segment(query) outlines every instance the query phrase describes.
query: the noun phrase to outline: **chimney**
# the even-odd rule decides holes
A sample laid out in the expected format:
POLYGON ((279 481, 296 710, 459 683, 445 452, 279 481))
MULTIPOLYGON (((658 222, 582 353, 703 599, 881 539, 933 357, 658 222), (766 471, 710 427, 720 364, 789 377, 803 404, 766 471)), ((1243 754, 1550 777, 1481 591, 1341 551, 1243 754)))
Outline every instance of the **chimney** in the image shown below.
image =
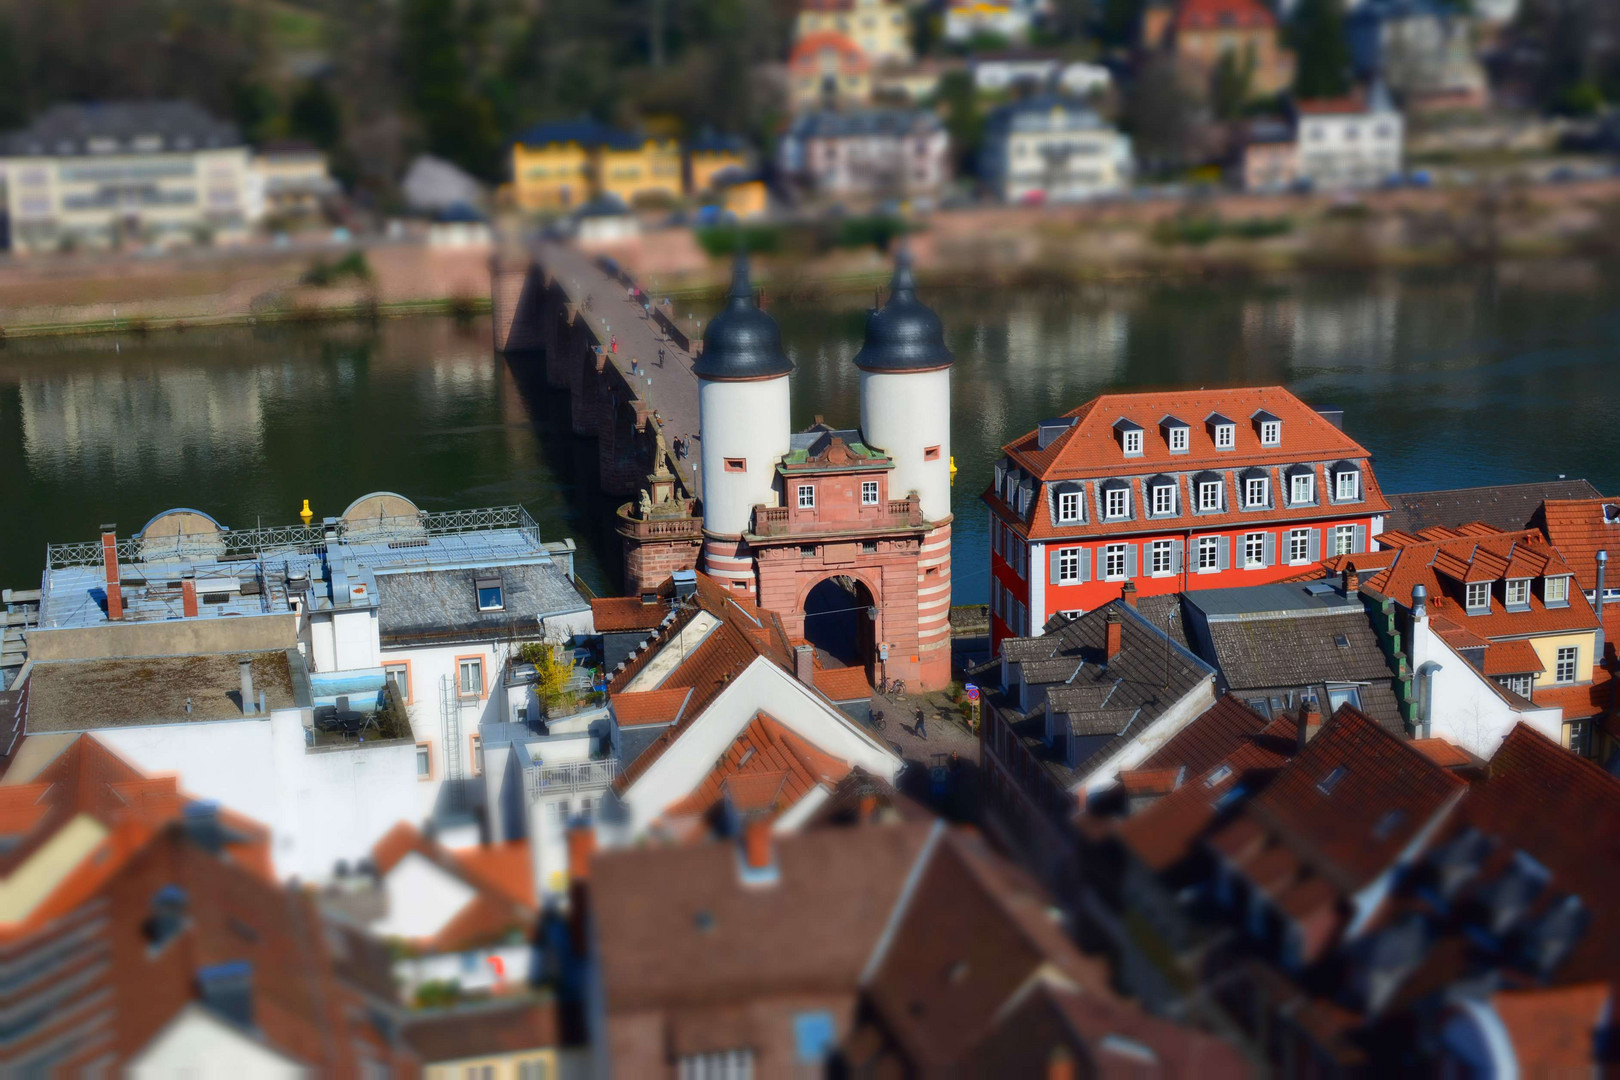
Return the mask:
POLYGON ((1105 650, 1106 660, 1111 661, 1118 655, 1122 647, 1122 625, 1123 617, 1117 607, 1110 607, 1106 617, 1106 627, 1105 650))
POLYGON ((1601 550, 1596 553, 1596 579, 1595 606, 1601 619, 1606 583, 1606 572, 1607 554, 1606 550, 1601 550))
POLYGON ((188 575, 181 581, 182 603, 183 617, 194 618, 199 615, 198 599, 195 581, 193 577, 188 575))
POLYGON ((774 870, 774 858, 772 834, 772 819, 762 814, 750 817, 743 824, 742 833, 743 857, 745 872, 751 876, 768 874, 774 870))
POLYGON ((1319 734, 1322 728, 1323 720, 1318 700, 1314 697, 1309 697, 1302 700, 1298 733, 1298 746, 1301 751, 1306 745, 1319 734))
POLYGON ((1138 590, 1133 580, 1127 580, 1122 587, 1122 598, 1124 602, 1133 608, 1137 607, 1138 594, 1138 590))
POLYGON ((1412 613, 1415 621, 1424 621, 1427 617, 1427 591, 1425 586, 1421 583, 1414 585, 1412 592, 1412 613))
POLYGON ((1045 1076, 1045 1080, 1076 1080, 1076 1072, 1074 1058, 1065 1046, 1060 1045, 1053 1050, 1048 1058, 1045 1076))
POLYGON ((794 653, 794 673, 797 679, 808 686, 814 686, 814 646, 807 644, 795 646, 794 653))
POLYGON ((594 857, 596 846, 596 834, 591 826, 582 824, 570 829, 567 835, 567 853, 569 878, 571 882, 583 882, 588 880, 590 860, 594 857))
POLYGON ((1344 593, 1347 597, 1359 591, 1359 573, 1354 563, 1350 562, 1346 564, 1342 573, 1342 581, 1344 593))
POLYGON ((104 562, 104 572, 107 616, 109 620, 121 620, 123 616, 123 605, 121 593, 121 577, 117 553, 116 525, 106 523, 102 528, 102 547, 104 562))
POLYGON ((242 710, 245 715, 252 715, 255 711, 254 687, 252 673, 252 660, 244 659, 239 662, 241 705, 242 710))
POLYGON ((868 791, 860 795, 858 805, 858 821, 862 823, 871 822, 876 817, 879 801, 875 793, 868 791))

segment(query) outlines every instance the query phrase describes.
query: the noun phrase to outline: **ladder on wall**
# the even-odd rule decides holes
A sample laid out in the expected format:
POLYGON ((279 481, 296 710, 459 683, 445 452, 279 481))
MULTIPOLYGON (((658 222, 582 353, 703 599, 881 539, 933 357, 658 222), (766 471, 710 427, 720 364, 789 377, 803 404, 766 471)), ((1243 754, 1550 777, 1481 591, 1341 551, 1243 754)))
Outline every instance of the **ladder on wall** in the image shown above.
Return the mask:
POLYGON ((462 796, 461 790, 464 777, 461 738, 461 702, 455 675, 441 676, 440 690, 445 768, 445 779, 451 786, 452 805, 459 808, 462 796))

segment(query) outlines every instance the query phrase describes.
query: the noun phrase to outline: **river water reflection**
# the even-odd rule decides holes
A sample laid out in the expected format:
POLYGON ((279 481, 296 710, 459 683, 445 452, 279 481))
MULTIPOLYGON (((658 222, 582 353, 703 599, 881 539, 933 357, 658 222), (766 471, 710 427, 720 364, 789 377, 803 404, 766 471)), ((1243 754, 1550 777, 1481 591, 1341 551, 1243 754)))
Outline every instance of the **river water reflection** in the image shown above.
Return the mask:
MULTIPOLYGON (((1474 269, 1311 279, 1284 285, 1242 281, 1088 287, 1066 290, 932 290, 923 297, 939 309, 958 360, 954 379, 955 602, 982 602, 986 597, 985 516, 978 502, 1002 442, 1103 390, 1280 382, 1314 403, 1343 406, 1347 429, 1371 450, 1382 484, 1392 491, 1585 475, 1606 492, 1620 490, 1620 283, 1605 267, 1540 265, 1494 272, 1474 269)), ((322 517, 372 489, 399 490, 431 509, 523 502, 549 537, 575 536, 581 575, 597 589, 613 587, 618 559, 608 500, 594 490, 594 447, 568 434, 566 403, 523 370, 490 357, 488 323, 409 320, 370 326, 282 327, 15 343, 0 353, 0 583, 19 587, 38 581, 46 541, 92 538, 101 521, 131 533, 161 509, 187 504, 235 525, 291 521, 305 497, 322 517)), ((855 423, 858 379, 849 359, 860 344, 865 294, 772 303, 795 361, 795 422, 855 423)))

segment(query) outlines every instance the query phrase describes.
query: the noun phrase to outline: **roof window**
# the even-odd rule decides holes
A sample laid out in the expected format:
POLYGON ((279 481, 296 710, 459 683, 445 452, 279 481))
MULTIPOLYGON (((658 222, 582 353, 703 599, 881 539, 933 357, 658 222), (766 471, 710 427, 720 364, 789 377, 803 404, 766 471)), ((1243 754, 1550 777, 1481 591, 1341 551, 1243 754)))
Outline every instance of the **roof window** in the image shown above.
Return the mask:
POLYGON ((1122 417, 1115 423, 1114 428, 1119 437, 1124 456, 1141 456, 1144 451, 1144 433, 1141 426, 1128 419, 1122 417))
POLYGON ((1036 429, 1037 449, 1044 450, 1064 432, 1075 425, 1077 419, 1073 417, 1062 417, 1039 421, 1036 429))
POLYGON ((1233 421, 1218 413, 1211 413, 1206 419, 1206 423, 1216 450, 1231 450, 1235 448, 1235 434, 1236 426, 1233 421))
POLYGON ((1330 795, 1348 772, 1347 766, 1335 766, 1318 784, 1317 788, 1325 795, 1330 795))
POLYGON ((1263 410, 1259 410, 1253 414, 1251 418, 1255 425, 1262 447, 1275 447, 1281 444, 1281 419, 1263 410))
POLYGON ((479 611, 499 611, 504 610, 504 592, 501 577, 477 578, 475 587, 479 611))
POLYGON ((1168 415, 1160 420, 1160 427, 1170 454, 1184 454, 1190 452, 1190 430, 1188 424, 1173 416, 1168 415))

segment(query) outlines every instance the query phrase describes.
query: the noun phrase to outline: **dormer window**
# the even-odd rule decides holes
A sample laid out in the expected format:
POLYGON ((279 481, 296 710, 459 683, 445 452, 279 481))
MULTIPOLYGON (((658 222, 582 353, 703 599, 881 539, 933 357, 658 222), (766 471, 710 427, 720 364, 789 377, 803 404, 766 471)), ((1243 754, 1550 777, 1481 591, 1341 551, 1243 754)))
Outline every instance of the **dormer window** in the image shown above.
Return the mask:
POLYGON ((1250 476, 1245 479, 1244 486, 1244 493, 1245 507, 1250 509, 1263 508, 1268 504, 1268 494, 1269 484, 1266 476, 1250 476))
POLYGON ((1114 427, 1119 436, 1124 456, 1141 456, 1144 451, 1143 429, 1137 424, 1125 418, 1122 418, 1115 423, 1114 427))
POLYGON ((1295 506, 1309 504, 1314 501, 1314 473, 1307 471, 1300 471, 1292 474, 1289 479, 1289 495, 1290 503, 1295 506))
POLYGON ((1073 485, 1059 488, 1056 493, 1056 517, 1059 524, 1069 524, 1081 522, 1083 513, 1082 488, 1073 485))
POLYGON ((1156 480, 1151 487, 1151 500, 1152 513, 1157 516, 1173 515, 1176 511, 1176 488, 1174 484, 1169 482, 1156 480))
POLYGON ((1544 579, 1543 594, 1544 603, 1549 607, 1562 607, 1568 605, 1568 576, 1549 576, 1544 579))
POLYGON ((1490 590, 1490 582, 1468 582, 1465 587, 1465 597, 1466 609, 1470 614, 1489 612, 1490 590))
POLYGON ((476 579, 475 587, 478 606, 479 611, 483 612, 504 610, 504 595, 501 578, 497 577, 476 579))
POLYGON ((1199 512, 1219 512, 1222 508, 1222 495, 1223 483, 1217 475, 1205 472, 1196 478, 1196 507, 1199 512))
POLYGON ((1216 450, 1231 450, 1235 448, 1235 438, 1236 426, 1233 421, 1217 413, 1212 413, 1206 420, 1216 450))
POLYGON ((1105 519, 1121 519, 1130 516, 1130 488, 1124 481, 1111 481, 1103 492, 1103 506, 1105 519))
POLYGON ((1511 610, 1528 608, 1530 580, 1526 578, 1507 580, 1505 590, 1505 606, 1511 610))
POLYGON ((1337 502, 1359 500, 1361 493, 1359 475, 1359 470, 1348 464, 1342 464, 1334 468, 1334 497, 1337 502))
POLYGON ((1184 454, 1190 451, 1189 427, 1184 422, 1173 416, 1166 416, 1161 420, 1160 424, 1169 452, 1173 454, 1184 454))
POLYGON ((1250 417, 1255 425, 1262 447, 1275 447, 1281 444, 1281 420, 1274 415, 1263 410, 1258 410, 1250 417))

